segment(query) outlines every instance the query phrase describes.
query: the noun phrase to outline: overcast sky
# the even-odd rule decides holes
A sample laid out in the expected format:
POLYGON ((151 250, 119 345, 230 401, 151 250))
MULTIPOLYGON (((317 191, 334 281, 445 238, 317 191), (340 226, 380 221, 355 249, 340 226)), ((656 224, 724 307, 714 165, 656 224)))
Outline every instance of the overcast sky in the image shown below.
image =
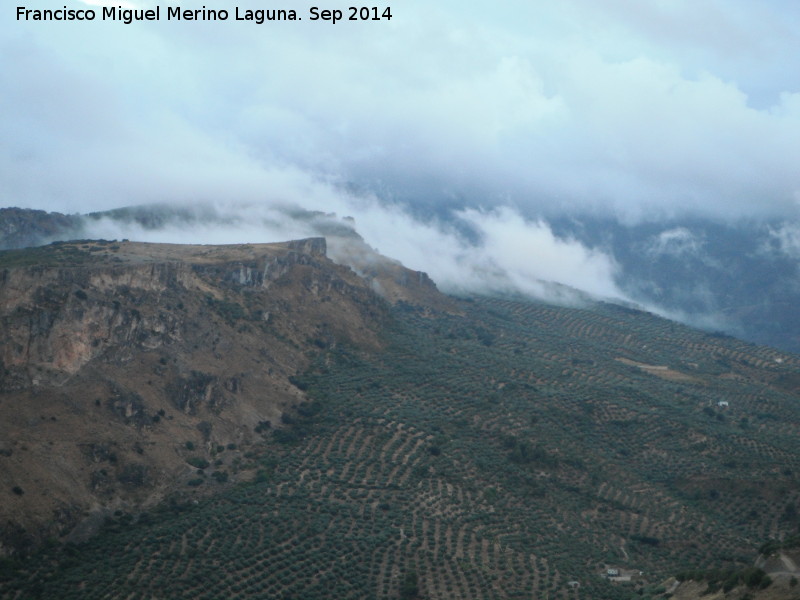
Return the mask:
MULTIPOLYGON (((265 2, 214 0, 180 3, 185 8, 229 9, 229 22, 167 22, 163 13, 170 3, 127 0, 126 6, 162 7, 161 23, 49 23, 16 21, 15 5, 5 3, 0 14, 0 204, 75 212, 157 201, 296 202, 307 208, 355 213, 357 220, 387 202, 457 206, 464 220, 477 224, 486 241, 505 239, 497 228, 505 225, 516 237, 539 241, 541 249, 566 254, 555 243, 572 244, 579 264, 612 277, 613 260, 568 240, 555 240, 536 215, 591 211, 632 221, 690 214, 723 219, 758 217, 797 220, 800 205, 800 7, 794 0, 591 0, 468 2, 452 0, 391 0, 391 21, 334 24, 308 20, 311 2, 269 3, 297 10, 303 22, 254 24, 233 21, 233 10, 264 7, 265 2)), ((411 248, 417 221, 394 209, 375 219, 390 229, 363 232, 369 241, 406 235, 411 248)), ((27 8, 88 8, 104 1, 33 0, 27 8)))

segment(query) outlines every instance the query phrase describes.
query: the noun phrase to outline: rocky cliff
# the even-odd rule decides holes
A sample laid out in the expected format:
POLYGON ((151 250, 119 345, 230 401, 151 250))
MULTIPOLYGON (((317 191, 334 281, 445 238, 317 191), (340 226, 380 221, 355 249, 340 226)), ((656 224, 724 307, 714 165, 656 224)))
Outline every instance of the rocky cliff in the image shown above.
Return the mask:
MULTIPOLYGON (((265 433, 280 426, 285 414, 305 400, 294 376, 305 368, 316 350, 344 342, 367 348, 378 348, 387 304, 374 290, 381 285, 327 259, 323 237, 278 244, 199 246, 92 241, 58 243, 42 248, 0 253, 0 515, 3 551, 18 551, 52 537, 81 537, 106 514, 152 505, 200 476, 230 483, 255 477, 247 454, 265 433)), ((426 276, 392 265, 391 299, 411 300, 439 296, 426 276)))

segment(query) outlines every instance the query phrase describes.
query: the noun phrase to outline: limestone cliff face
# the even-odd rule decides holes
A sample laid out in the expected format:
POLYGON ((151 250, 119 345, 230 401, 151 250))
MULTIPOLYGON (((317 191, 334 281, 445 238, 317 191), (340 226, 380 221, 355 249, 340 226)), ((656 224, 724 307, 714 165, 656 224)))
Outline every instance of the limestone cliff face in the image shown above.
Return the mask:
MULTIPOLYGON (((209 246, 98 242, 61 243, 24 253, 0 253, 0 523, 4 524, 0 552, 16 551, 50 536, 82 535, 94 516, 119 509, 130 510, 156 503, 175 490, 187 491, 187 481, 200 479, 208 489, 214 472, 231 482, 253 476, 243 455, 305 397, 290 379, 306 367, 315 350, 346 342, 365 348, 380 348, 380 329, 387 316, 386 301, 374 292, 375 283, 327 259, 325 239, 314 238, 281 244, 209 246), (203 474, 197 474, 197 465, 209 463, 203 474)), ((429 296, 436 288, 422 276, 397 267, 396 275, 407 280, 392 285, 422 286, 429 296)))
MULTIPOLYGON (((245 291, 266 291, 275 283, 291 277, 292 271, 302 266, 316 271, 302 287, 317 299, 321 291, 350 292, 354 279, 327 262, 323 270, 317 261, 325 256, 325 244, 323 239, 287 243, 287 252, 265 253, 249 260, 185 262, 155 262, 89 265, 58 268, 53 266, 5 270, 0 274, 0 309, 5 325, 0 357, 6 369, 21 368, 27 372, 31 366, 70 375, 94 358, 107 353, 109 349, 130 346, 151 350, 182 341, 182 315, 171 310, 141 311, 139 306, 159 306, 164 299, 182 291, 208 293, 212 301, 245 291), (332 276, 326 269, 337 271, 339 276, 332 276)), ((204 256, 213 256, 206 248, 204 256)), ((364 286, 356 280, 356 288, 364 286)))
POLYGON ((151 349, 180 339, 180 327, 176 315, 165 313, 144 316, 135 306, 141 301, 157 300, 167 289, 181 285, 177 267, 173 265, 143 265, 127 267, 51 269, 20 269, 6 272, 4 284, 0 289, 0 310, 5 318, 1 359, 6 369, 18 369, 30 374, 30 366, 71 376, 92 359, 103 354, 112 346, 137 345, 151 349))

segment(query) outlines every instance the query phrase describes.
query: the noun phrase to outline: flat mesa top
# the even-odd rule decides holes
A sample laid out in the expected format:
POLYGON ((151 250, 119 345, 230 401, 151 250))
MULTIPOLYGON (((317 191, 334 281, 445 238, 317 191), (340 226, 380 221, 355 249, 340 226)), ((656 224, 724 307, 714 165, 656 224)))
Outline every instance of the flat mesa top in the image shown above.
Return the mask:
POLYGON ((137 262, 142 261, 149 262, 176 261, 192 263, 208 263, 227 262, 239 260, 251 260, 266 255, 280 254, 290 249, 289 242, 269 243, 216 245, 154 243, 138 242, 122 242, 109 245, 109 251, 124 261, 129 262, 137 262), (116 251, 112 249, 115 245, 119 247, 116 251))
POLYGON ((321 238, 308 239, 284 242, 218 245, 155 243, 142 242, 95 240, 81 240, 55 243, 45 246, 0 252, 0 268, 35 266, 75 266, 98 262, 108 263, 184 262, 194 264, 205 264, 248 261, 263 257, 280 255, 292 250, 320 254, 325 254, 325 241, 321 238))

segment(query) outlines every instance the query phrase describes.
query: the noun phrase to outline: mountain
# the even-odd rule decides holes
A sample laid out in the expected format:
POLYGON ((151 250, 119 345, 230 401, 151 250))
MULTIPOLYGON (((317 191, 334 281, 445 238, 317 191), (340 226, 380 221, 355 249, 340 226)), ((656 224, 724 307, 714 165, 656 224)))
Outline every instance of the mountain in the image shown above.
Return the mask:
POLYGON ((36 246, 54 240, 77 237, 76 233, 80 232, 82 217, 75 215, 71 216, 58 213, 27 209, 13 208, 0 208, 0 250, 5 249, 22 248, 36 246))
POLYGON ((764 544, 754 565, 741 569, 688 570, 665 582, 663 598, 670 597, 674 600, 698 600, 702 598, 714 600, 730 599, 771 600, 780 600, 798 597, 796 592, 800 575, 800 554, 797 550, 800 538, 795 536, 783 542, 764 544))
MULTIPOLYGON (((531 213, 527 218, 545 223, 559 239, 570 240, 608 257, 617 266, 614 284, 637 305, 711 331, 720 331, 755 343, 775 346, 795 353, 800 352, 800 320, 796 318, 796 308, 800 303, 800 228, 791 221, 744 221, 719 222, 700 218, 675 218, 626 224, 614 218, 586 215, 557 216, 531 213)), ((218 232, 250 230, 256 239, 263 239, 266 232, 283 240, 290 234, 297 237, 327 237, 331 259, 363 273, 376 261, 386 266, 392 262, 365 244, 352 219, 286 206, 233 205, 222 207, 202 203, 187 205, 152 204, 79 215, 66 215, 19 209, 0 209, 0 249, 40 245, 51 241, 90 237, 185 240, 193 241, 218 232)), ((436 222, 453 234, 465 248, 481 247, 481 235, 467 222, 457 217, 457 207, 411 207, 419 223, 436 222)), ((544 285, 554 299, 564 292, 544 285)))
MULTIPOLYGON (((255 477, 255 469, 245 456, 261 431, 278 422, 287 409, 305 400, 303 393, 290 381, 308 366, 314 352, 345 342, 361 348, 380 348, 380 323, 387 318, 387 307, 365 279, 327 259, 325 239, 315 238, 287 243, 215 247, 95 241, 51 244, 40 248, 0 253, 0 394, 0 437, 3 457, 0 478, 6 491, 13 490, 0 509, 4 548, 21 548, 51 536, 64 536, 79 522, 88 531, 112 511, 152 505, 192 478, 196 466, 224 451, 225 476, 236 482, 255 477)), ((405 277, 418 285, 405 289, 420 290, 427 279, 410 271, 405 277)))
POLYGON ((673 219, 656 222, 624 225, 612 219, 581 217, 572 219, 560 218, 551 222, 558 235, 578 239, 588 246, 602 249, 614 257, 620 268, 619 286, 632 298, 645 305, 656 306, 689 322, 737 336, 756 343, 772 345, 800 353, 800 323, 795 310, 800 303, 800 238, 796 224, 784 222, 743 222, 722 223, 696 218, 673 219))
MULTIPOLYGON (((566 308, 513 297, 443 297, 427 277, 365 252, 362 273, 329 260, 323 238, 275 244, 192 246, 85 240, 0 253, 0 317, 2 324, 0 491, 5 559, 0 565, 0 596, 24 598, 166 597, 175 598, 664 598, 669 578, 690 570, 753 568, 759 545, 790 539, 800 529, 800 356, 696 330, 642 311, 601 302, 566 308)), ((776 573, 765 592, 791 597, 793 575, 776 573)))

